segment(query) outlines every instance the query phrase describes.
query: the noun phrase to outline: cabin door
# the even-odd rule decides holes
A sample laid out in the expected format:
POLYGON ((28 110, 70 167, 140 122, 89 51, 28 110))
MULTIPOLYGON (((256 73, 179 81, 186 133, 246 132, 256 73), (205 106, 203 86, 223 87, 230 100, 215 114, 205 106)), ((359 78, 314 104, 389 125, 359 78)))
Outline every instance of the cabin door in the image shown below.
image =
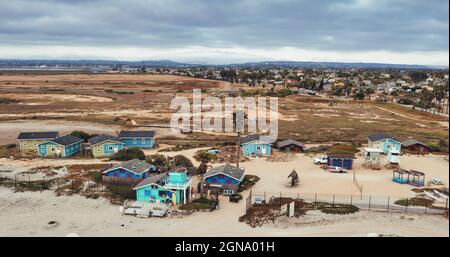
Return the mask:
POLYGON ((268 154, 266 152, 266 146, 262 146, 261 151, 262 149, 262 154, 264 155, 268 154))

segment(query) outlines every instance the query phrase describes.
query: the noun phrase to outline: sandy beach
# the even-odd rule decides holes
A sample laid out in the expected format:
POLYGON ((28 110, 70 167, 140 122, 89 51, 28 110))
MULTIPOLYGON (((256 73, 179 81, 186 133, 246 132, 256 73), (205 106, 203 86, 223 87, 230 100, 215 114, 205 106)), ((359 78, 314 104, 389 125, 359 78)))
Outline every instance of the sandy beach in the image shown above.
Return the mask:
MULTIPOLYGON (((222 197, 220 210, 212 212, 201 212, 179 218, 137 218, 129 216, 122 216, 119 212, 119 206, 112 205, 105 199, 88 199, 78 195, 57 197, 52 191, 16 193, 6 188, 0 188, 0 236, 64 236, 70 233, 75 233, 81 236, 251 236, 365 236, 370 233, 374 233, 407 236, 449 236, 448 220, 439 215, 427 215, 362 211, 348 215, 329 215, 314 211, 301 218, 281 218, 273 224, 268 224, 255 229, 237 220, 245 211, 245 200, 238 203, 230 203, 227 198, 222 197)), ((356 195, 360 193, 352 181, 353 173, 341 174, 328 173, 312 163, 312 157, 297 153, 290 162, 269 162, 263 157, 241 163, 247 174, 258 175, 262 179, 253 187, 252 192, 265 192, 277 194, 281 192, 286 196, 298 196, 305 197, 317 193, 321 195, 356 195), (299 172, 301 179, 300 185, 294 188, 288 187, 287 176, 294 167, 299 172)), ((406 197, 414 195, 412 186, 398 184, 391 181, 392 170, 367 170, 360 167, 362 161, 359 157, 355 162, 356 176, 364 188, 364 194, 379 196, 406 197)), ((439 177, 448 185, 449 179, 449 171, 448 162, 441 156, 432 155, 421 157, 404 155, 402 159, 402 167, 407 168, 414 168, 425 172, 428 180, 432 177, 439 177)), ((33 165, 60 165, 73 164, 81 160, 38 160, 33 165)), ((182 154, 192 159, 197 149, 191 149, 178 152, 166 152, 171 155, 182 154)), ((3 158, 0 164, 20 167, 23 161, 10 161, 3 158)), ((247 197, 250 191, 245 191, 242 196, 247 197)))

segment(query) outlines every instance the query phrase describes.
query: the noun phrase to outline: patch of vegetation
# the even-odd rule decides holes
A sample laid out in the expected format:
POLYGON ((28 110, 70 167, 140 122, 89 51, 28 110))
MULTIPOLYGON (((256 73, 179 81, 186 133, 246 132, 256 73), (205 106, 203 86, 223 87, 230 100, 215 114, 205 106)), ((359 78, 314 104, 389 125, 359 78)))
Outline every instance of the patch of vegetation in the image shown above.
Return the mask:
POLYGON ((323 212, 323 213, 330 214, 339 214, 337 215, 351 214, 359 211, 359 208, 353 205, 347 204, 334 204, 319 202, 318 202, 314 204, 314 208, 323 212))
POLYGON ((141 149, 137 148, 130 148, 128 149, 124 149, 119 151, 110 158, 111 160, 128 161, 134 159, 146 160, 145 159, 145 155, 143 151, 141 149))
POLYGON ((8 145, 4 145, 0 146, 0 158, 8 158, 12 155, 15 150, 16 146, 15 144, 10 144, 8 145))
POLYGON ((404 206, 416 206, 431 207, 435 201, 421 197, 412 197, 414 198, 402 199, 398 200, 393 203, 399 205, 404 206))
POLYGON ((191 160, 183 155, 177 155, 173 157, 173 162, 175 166, 182 166, 189 167, 193 167, 193 164, 191 160))
POLYGON ((215 161, 219 158, 218 157, 217 155, 208 153, 207 150, 200 150, 202 151, 197 151, 193 158, 198 161, 201 162, 209 163, 210 162, 215 161))
POLYGON ((191 202, 180 206, 179 209, 184 210, 193 210, 197 211, 202 210, 207 210, 212 209, 214 203, 215 202, 211 200, 203 197, 201 198, 195 199, 191 202))
POLYGON ((249 189, 255 185, 260 179, 258 176, 252 175, 245 175, 244 178, 239 187, 238 192, 241 192, 249 189))
POLYGON ((134 94, 134 92, 132 91, 118 91, 110 89, 105 89, 104 91, 107 93, 122 94, 134 94))
POLYGON ((335 144, 329 148, 329 152, 336 153, 356 153, 360 151, 353 145, 335 144))
POLYGON ((165 167, 169 166, 169 160, 166 156, 159 154, 155 154, 147 157, 146 161, 149 163, 154 165, 158 167, 165 167))
POLYGON ((0 186, 6 187, 9 188, 13 188, 14 192, 39 191, 49 190, 52 183, 52 181, 38 180, 40 181, 17 181, 7 178, 0 178, 0 186))
POLYGON ((86 141, 93 136, 83 131, 72 131, 70 134, 70 135, 81 138, 82 139, 85 141, 86 141))
POLYGON ((11 99, 0 98, 0 104, 4 104, 5 105, 10 104, 14 104, 19 102, 19 101, 11 99))
POLYGON ((325 145, 318 145, 320 146, 307 148, 304 151, 304 153, 313 153, 311 154, 323 153, 328 152, 330 150, 331 146, 325 145))

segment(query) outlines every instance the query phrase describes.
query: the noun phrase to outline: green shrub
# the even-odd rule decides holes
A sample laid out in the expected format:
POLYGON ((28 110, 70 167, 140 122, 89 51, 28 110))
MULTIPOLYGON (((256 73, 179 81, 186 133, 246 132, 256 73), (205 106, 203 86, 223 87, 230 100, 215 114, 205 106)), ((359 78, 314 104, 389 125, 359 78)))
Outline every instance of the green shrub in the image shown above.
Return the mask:
POLYGON ((145 160, 145 155, 143 151, 141 149, 137 148, 130 148, 128 149, 124 149, 119 151, 110 158, 111 160, 126 161, 130 160, 135 159, 145 160))

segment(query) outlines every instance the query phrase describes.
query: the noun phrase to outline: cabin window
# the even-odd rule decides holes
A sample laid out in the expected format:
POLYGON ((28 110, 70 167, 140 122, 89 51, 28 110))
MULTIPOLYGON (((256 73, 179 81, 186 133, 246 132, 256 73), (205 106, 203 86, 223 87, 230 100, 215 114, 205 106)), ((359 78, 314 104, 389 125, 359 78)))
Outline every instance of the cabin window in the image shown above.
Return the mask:
POLYGON ((256 148, 257 151, 260 151, 261 149, 260 145, 259 147, 258 145, 256 148))
POLYGON ((145 140, 141 140, 143 141, 140 143, 145 144, 145 140))
POLYGON ((159 191, 158 194, 160 197, 165 197, 166 196, 166 192, 162 191, 159 191))
POLYGON ((113 149, 113 147, 112 146, 108 146, 108 150, 112 151, 113 149))
POLYGON ((151 191, 149 190, 144 190, 144 194, 146 197, 150 197, 151 195, 151 191))
POLYGON ((137 141, 135 140, 133 140, 133 144, 137 144, 137 141))
POLYGON ((99 148, 97 148, 97 152, 100 152, 102 150, 99 148))
POLYGON ((226 182, 227 184, 231 184, 231 179, 227 179, 226 182))
POLYGON ((217 179, 213 178, 212 181, 212 183, 216 183, 217 181, 217 179))
POLYGON ((55 152, 55 148, 53 146, 51 149, 51 152, 55 152))

